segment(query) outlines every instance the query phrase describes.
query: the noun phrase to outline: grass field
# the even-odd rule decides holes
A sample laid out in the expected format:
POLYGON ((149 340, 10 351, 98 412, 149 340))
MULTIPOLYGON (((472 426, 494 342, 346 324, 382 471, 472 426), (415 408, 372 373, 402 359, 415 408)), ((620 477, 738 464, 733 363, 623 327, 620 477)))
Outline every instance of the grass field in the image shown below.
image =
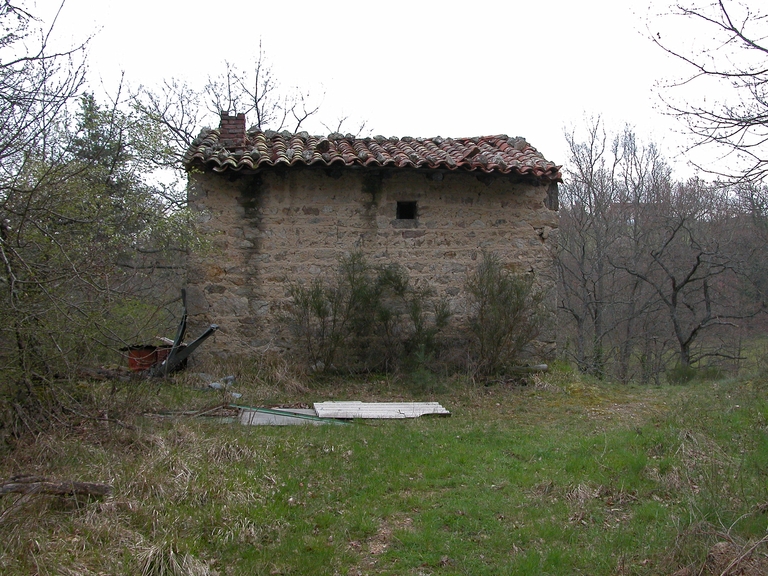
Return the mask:
MULTIPOLYGON (((671 574, 690 566, 689 574, 722 573, 710 555, 714 544, 731 546, 735 569, 762 562, 768 525, 768 379, 758 378, 654 388, 622 387, 590 381, 561 370, 520 386, 472 387, 460 381, 417 381, 420 393, 413 395, 414 382, 377 379, 315 383, 288 391, 241 374, 236 388, 244 395, 237 403, 268 405, 331 399, 437 400, 453 412, 451 417, 427 417, 406 421, 358 421, 348 426, 247 427, 201 418, 156 419, 138 414, 119 426, 91 420, 30 439, 3 458, 0 477, 21 473, 112 484, 114 495, 101 499, 4 496, 0 501, 0 572, 7 574, 215 574, 223 575, 332 574, 489 574, 671 574)), ((169 384, 123 384, 115 396, 149 411, 217 403, 217 394, 195 391, 189 374, 169 384)))

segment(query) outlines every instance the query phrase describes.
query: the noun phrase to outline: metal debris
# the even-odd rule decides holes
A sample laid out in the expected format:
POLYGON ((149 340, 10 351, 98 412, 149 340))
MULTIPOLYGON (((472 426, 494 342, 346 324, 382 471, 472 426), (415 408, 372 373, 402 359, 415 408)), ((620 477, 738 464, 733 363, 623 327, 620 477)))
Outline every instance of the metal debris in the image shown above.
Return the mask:
POLYGON ((396 419, 415 418, 425 415, 433 415, 450 416, 450 412, 436 402, 374 402, 368 403, 356 401, 348 402, 329 402, 314 403, 314 408, 269 408, 223 403, 199 410, 157 414, 157 416, 169 416, 216 417, 217 421, 229 423, 237 421, 244 425, 284 426, 291 425, 312 425, 331 424, 348 425, 350 419, 396 419), (234 418, 230 416, 233 410, 239 411, 234 418))
POLYGON ((185 367, 187 358, 209 337, 219 328, 214 323, 197 338, 188 344, 183 342, 187 327, 187 315, 186 290, 182 288, 181 293, 183 307, 181 320, 174 340, 160 337, 164 342, 163 346, 143 345, 135 345, 121 349, 128 352, 128 360, 130 371, 141 372, 152 377, 162 377, 185 367))
POLYGON ((209 388, 217 390, 222 390, 230 388, 235 381, 235 376, 227 376, 218 381, 210 382, 208 385, 209 388))
POLYGON ((264 408, 230 405, 233 407, 240 408, 240 423, 246 425, 268 425, 272 426, 297 425, 347 424, 345 422, 333 419, 326 419, 318 417, 314 409, 278 408, 264 408))

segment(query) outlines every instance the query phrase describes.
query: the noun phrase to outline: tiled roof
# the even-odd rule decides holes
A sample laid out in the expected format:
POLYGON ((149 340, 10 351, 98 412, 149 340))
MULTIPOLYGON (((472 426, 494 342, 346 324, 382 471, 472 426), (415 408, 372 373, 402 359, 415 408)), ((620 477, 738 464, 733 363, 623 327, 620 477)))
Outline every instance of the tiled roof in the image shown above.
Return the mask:
POLYGON ((522 138, 510 138, 505 135, 464 138, 386 138, 382 137, 362 138, 335 133, 328 136, 312 136, 304 132, 299 133, 264 131, 249 131, 241 141, 220 141, 221 130, 204 130, 193 142, 184 157, 184 165, 188 170, 195 167, 222 172, 227 171, 256 170, 266 167, 303 165, 307 166, 374 167, 437 169, 531 176, 543 182, 561 181, 560 167, 546 160, 539 152, 522 138))

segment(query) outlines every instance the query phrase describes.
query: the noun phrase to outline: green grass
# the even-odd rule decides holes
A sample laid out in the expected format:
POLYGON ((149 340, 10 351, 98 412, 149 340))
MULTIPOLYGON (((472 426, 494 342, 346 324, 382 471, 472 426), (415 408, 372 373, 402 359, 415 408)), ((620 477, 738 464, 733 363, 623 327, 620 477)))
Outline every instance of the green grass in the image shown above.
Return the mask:
MULTIPOLYGON (((470 388, 444 381, 439 395, 430 396, 421 388, 417 399, 436 399, 452 411, 452 417, 394 421, 360 421, 351 426, 246 427, 190 418, 164 420, 136 417, 137 430, 87 423, 30 440, 3 458, 0 477, 21 472, 113 484, 114 495, 103 500, 72 501, 40 496, 19 504, 14 495, 0 499, 0 571, 9 574, 156 574, 165 573, 238 575, 281 574, 670 574, 683 565, 703 562, 710 545, 724 538, 740 543, 761 539, 768 528, 768 381, 761 379, 691 384, 683 387, 642 388, 595 384, 568 373, 556 373, 525 387, 470 388)), ((253 387, 243 375, 239 387, 248 403, 328 399, 407 399, 408 387, 393 380, 315 383, 312 391, 285 393, 279 386, 253 387)), ((216 399, 182 380, 159 388, 142 384, 152 406, 199 406, 216 399)))

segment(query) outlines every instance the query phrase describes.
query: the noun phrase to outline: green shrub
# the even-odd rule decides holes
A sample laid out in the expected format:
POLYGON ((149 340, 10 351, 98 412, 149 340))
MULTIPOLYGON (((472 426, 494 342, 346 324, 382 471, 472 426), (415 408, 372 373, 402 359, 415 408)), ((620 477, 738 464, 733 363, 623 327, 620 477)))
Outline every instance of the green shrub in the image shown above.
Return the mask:
POLYGON ((688 365, 679 365, 679 364, 666 371, 667 382, 671 384, 685 384, 691 382, 697 375, 697 371, 695 367, 688 365))
POLYGON ((716 366, 696 367, 689 365, 685 366, 681 365, 677 365, 666 372, 666 377, 669 384, 685 384, 694 380, 707 381, 714 381, 722 379, 724 376, 722 369, 716 366))
POLYGON ((534 283, 534 276, 513 273, 505 269, 497 255, 485 253, 475 272, 468 277, 466 284, 470 313, 468 324, 472 342, 471 356, 475 375, 485 377, 500 373, 517 361, 526 346, 538 336, 545 317, 545 309, 543 305, 544 294, 534 283))
POLYGON ((322 371, 330 367, 351 369, 393 371, 405 362, 415 362, 419 367, 435 353, 437 333, 446 326, 449 317, 448 306, 444 301, 432 302, 433 312, 428 312, 433 294, 432 289, 412 287, 406 270, 395 263, 376 267, 369 265, 360 252, 341 258, 337 272, 331 281, 315 280, 308 287, 294 282, 288 290, 291 297, 287 318, 296 339, 305 353, 307 361, 314 370, 322 371))

